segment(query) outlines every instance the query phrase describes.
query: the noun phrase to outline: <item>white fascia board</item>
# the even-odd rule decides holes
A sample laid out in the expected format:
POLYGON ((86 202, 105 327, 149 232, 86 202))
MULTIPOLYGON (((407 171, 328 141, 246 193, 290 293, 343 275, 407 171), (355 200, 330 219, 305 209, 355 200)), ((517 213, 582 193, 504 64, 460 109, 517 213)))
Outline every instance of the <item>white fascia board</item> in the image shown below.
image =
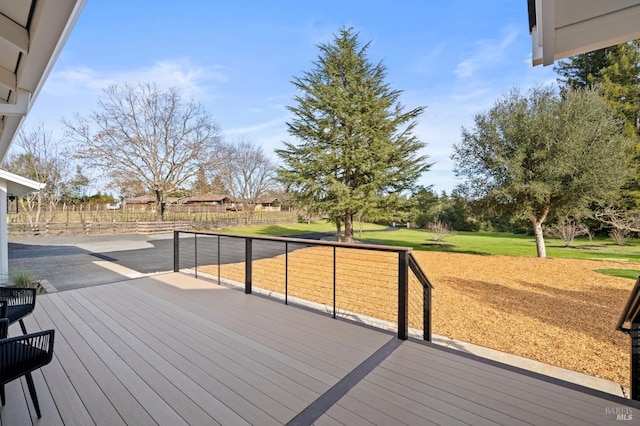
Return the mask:
POLYGON ((622 9, 584 21, 578 22, 556 30, 555 60, 611 46, 640 38, 640 4, 635 6, 622 9))
POLYGON ((32 180, 0 169, 0 179, 7 181, 7 193, 15 196, 19 196, 27 194, 45 188, 46 184, 38 182, 32 180))
POLYGON ((554 62, 556 31, 555 24, 556 4, 556 0, 535 0, 536 7, 535 11, 536 15, 536 26, 532 31, 532 36, 534 45, 533 56, 533 65, 543 64, 548 66, 554 62))
POLYGON ((10 103, 4 104, 0 103, 0 115, 9 116, 26 116, 30 105, 30 99, 31 97, 29 92, 24 90, 19 89, 16 94, 16 98, 15 103, 10 103))

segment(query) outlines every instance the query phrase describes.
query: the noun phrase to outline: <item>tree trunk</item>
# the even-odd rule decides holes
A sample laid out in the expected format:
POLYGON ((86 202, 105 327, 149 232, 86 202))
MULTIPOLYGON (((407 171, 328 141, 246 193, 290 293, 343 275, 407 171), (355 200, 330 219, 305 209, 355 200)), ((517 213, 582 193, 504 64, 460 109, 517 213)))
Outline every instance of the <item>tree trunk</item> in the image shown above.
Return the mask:
POLYGON ((354 241, 353 220, 353 216, 352 212, 348 211, 345 214, 345 239, 344 237, 345 242, 349 243, 353 243, 354 241))
POLYGON ((161 190, 157 190, 155 191, 156 199, 156 221, 163 221, 164 219, 164 206, 163 202, 162 197, 163 194, 161 190))
POLYGON ((535 240, 536 242, 537 256, 540 258, 546 258, 546 250, 542 226, 542 221, 538 220, 532 220, 532 222, 534 229, 535 240))
POLYGON ((341 230, 341 224, 340 222, 336 222, 336 240, 337 242, 341 242, 342 241, 341 230))

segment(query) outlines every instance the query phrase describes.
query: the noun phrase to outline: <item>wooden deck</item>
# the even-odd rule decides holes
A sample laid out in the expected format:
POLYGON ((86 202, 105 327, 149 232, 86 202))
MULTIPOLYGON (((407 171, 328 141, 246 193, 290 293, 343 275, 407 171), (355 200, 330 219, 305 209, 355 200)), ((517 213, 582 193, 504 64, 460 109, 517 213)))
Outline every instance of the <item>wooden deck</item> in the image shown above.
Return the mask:
MULTIPOLYGON (((34 374, 43 417, 37 421, 23 381, 16 381, 6 386, 6 405, 0 413, 2 426, 30 424, 49 425, 243 425, 316 424, 320 425, 525 424, 630 424, 640 420, 636 402, 570 385, 429 344, 413 341, 399 341, 394 335, 260 297, 181 274, 168 274, 39 296, 36 310, 26 323, 29 330, 56 328, 54 361, 34 374), (633 417, 633 422, 615 420, 619 413, 633 417)), ((12 325, 11 334, 19 333, 12 325)))

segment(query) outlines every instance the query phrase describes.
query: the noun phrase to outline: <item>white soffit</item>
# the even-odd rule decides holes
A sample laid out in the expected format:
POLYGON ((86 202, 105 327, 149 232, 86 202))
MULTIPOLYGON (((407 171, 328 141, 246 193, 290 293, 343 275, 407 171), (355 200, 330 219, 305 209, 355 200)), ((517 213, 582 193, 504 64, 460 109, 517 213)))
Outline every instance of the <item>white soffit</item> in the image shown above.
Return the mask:
POLYGON ((3 160, 24 119, 40 91, 83 7, 86 0, 0 0, 0 161, 3 160))
POLYGON ((529 25, 532 38, 533 65, 550 65, 556 60, 618 44, 640 38, 640 0, 528 0, 529 16, 529 25))

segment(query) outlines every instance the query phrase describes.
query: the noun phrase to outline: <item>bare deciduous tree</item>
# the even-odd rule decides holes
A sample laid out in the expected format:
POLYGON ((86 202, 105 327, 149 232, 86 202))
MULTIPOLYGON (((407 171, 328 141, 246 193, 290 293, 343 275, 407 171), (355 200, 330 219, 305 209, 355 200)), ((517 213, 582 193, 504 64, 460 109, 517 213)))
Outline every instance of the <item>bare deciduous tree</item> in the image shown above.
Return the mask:
POLYGON ((595 213, 596 219, 614 228, 624 230, 630 232, 636 232, 640 233, 640 211, 625 211, 612 207, 607 207, 595 213))
POLYGON ((591 235, 588 227, 571 219, 566 218, 561 221, 547 228, 547 232, 550 236, 563 239, 564 247, 569 247, 573 246, 574 241, 577 236, 584 235, 591 235))
POLYGON ((156 197, 156 209, 158 221, 163 219, 165 197, 196 176, 201 167, 211 167, 219 142, 219 129, 201 105, 191 102, 183 102, 176 88, 164 91, 149 83, 113 85, 104 90, 104 97, 98 101, 99 109, 86 117, 77 115, 73 121, 64 120, 67 138, 76 144, 76 157, 101 170, 111 181, 112 185, 130 187, 133 182, 138 182, 156 197))
POLYGON ((437 220, 425 226, 427 230, 431 235, 431 239, 438 244, 442 243, 445 238, 451 236, 455 235, 455 231, 448 225, 437 220))
POLYGON ((595 213, 596 218, 605 224, 612 227, 612 229, 609 233, 609 236, 620 246, 625 245, 628 238, 631 233, 640 233, 640 211, 625 211, 617 209, 614 207, 608 207, 595 213))
POLYGON ((262 148, 247 141, 241 141, 229 144, 220 150, 218 161, 219 165, 215 173, 236 203, 241 203, 243 215, 246 224, 251 224, 256 205, 274 188, 275 163, 263 152, 262 148))
POLYGON ((4 169, 15 174, 46 184, 45 188, 36 193, 27 195, 20 199, 21 210, 28 213, 27 217, 32 225, 39 224, 43 210, 53 210, 59 201, 66 187, 65 179, 67 175, 68 163, 59 148, 59 144, 53 141, 52 134, 45 129, 43 124, 27 130, 21 130, 18 134, 15 149, 11 151, 8 157, 2 165, 4 169))

